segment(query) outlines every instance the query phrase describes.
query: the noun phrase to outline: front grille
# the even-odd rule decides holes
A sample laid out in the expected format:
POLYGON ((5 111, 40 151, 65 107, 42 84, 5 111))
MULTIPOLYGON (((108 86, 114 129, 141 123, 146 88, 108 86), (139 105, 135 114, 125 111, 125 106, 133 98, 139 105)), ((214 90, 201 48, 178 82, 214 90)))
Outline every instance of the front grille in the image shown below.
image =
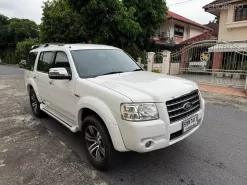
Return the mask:
POLYGON ((182 120, 187 117, 197 112, 200 108, 200 104, 199 91, 197 90, 195 91, 190 92, 192 93, 187 94, 171 100, 167 101, 166 104, 171 124, 177 121, 182 120), (184 109, 183 106, 189 102, 193 105, 188 109, 184 109))

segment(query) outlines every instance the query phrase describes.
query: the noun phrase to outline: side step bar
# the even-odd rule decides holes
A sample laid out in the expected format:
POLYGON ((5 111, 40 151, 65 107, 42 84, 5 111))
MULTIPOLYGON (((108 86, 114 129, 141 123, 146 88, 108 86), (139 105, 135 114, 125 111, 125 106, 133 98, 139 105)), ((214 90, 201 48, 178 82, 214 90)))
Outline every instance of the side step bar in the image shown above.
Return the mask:
POLYGON ((41 108, 42 110, 43 111, 58 121, 73 132, 74 132, 74 133, 79 131, 78 127, 76 126, 72 126, 66 122, 61 119, 62 118, 57 117, 57 116, 46 109, 44 108, 47 106, 44 106, 41 108))

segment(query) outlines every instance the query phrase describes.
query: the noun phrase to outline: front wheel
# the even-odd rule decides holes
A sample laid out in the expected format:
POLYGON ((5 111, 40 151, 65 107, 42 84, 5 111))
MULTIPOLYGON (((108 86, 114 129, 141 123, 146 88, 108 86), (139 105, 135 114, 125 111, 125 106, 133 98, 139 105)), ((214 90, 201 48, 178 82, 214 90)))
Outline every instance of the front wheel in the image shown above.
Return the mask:
POLYGON ((83 146, 85 150, 87 157, 91 163, 96 169, 101 170, 107 170, 111 167, 115 157, 115 152, 108 132, 101 120, 96 116, 89 116, 83 120, 82 136, 83 146))
POLYGON ((44 112, 40 109, 40 102, 38 100, 34 90, 32 89, 30 89, 30 95, 29 93, 30 101, 30 106, 31 104, 32 111, 35 117, 40 118, 42 118, 44 116, 44 112))

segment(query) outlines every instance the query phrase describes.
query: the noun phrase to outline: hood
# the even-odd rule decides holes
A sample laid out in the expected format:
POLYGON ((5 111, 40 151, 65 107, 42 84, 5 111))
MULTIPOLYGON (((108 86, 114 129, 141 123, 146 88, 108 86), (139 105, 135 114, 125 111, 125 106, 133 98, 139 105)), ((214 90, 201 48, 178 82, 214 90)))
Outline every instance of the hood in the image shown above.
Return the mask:
POLYGON ((180 78, 167 75, 160 74, 149 72, 143 71, 138 72, 133 72, 117 74, 102 76, 97 77, 88 79, 90 81, 106 87, 120 93, 129 98, 134 102, 163 102, 170 99, 177 97, 190 92, 196 89, 198 89, 197 85, 193 82, 180 78))

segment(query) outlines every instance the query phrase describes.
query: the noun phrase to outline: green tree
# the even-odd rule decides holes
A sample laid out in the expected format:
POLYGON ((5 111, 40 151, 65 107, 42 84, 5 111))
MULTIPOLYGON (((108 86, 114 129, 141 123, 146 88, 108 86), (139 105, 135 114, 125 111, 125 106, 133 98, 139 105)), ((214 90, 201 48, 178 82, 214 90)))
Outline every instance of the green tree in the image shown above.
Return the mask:
POLYGON ((54 42, 77 43, 85 41, 86 39, 84 28, 84 27, 81 16, 69 7, 67 0, 56 0, 54 1, 48 1, 44 3, 43 11, 42 22, 40 26, 40 38, 41 42, 54 42))
POLYGON ((23 59, 26 59, 28 55, 28 54, 30 51, 32 46, 38 44, 38 39, 36 38, 37 39, 28 38, 21 42, 18 42, 16 48, 15 52, 16 58, 19 61, 23 59))
POLYGON ((26 19, 22 19, 14 18, 12 19, 11 20, 10 18, 8 27, 9 31, 9 42, 16 44, 17 42, 21 42, 25 40, 27 38, 38 38, 38 34, 39 34, 37 30, 38 29, 38 25, 33 21, 26 19))
POLYGON ((19 19, 15 18, 9 19, 5 16, 4 15, 0 15, 0 55, 2 55, 7 52, 11 52, 15 50, 16 44, 23 41, 27 38, 36 38, 38 37, 38 33, 37 31, 38 27, 36 23, 27 19, 19 19))
POLYGON ((4 51, 7 47, 9 42, 8 41, 9 34, 8 32, 8 28, 9 22, 8 17, 4 16, 5 15, 0 14, 0 56, 2 55, 4 51))
POLYGON ((149 50, 150 42, 150 38, 155 35, 155 34, 157 30, 164 21, 166 21, 167 13, 168 9, 164 0, 123 0, 124 5, 128 8, 133 8, 136 10, 134 16, 136 17, 136 21, 138 22, 141 27, 142 31, 139 35, 137 39, 137 43, 140 48, 144 50, 149 50))
POLYGON ((141 27, 134 17, 135 9, 131 7, 127 8, 123 5, 122 1, 116 0, 68 0, 71 6, 76 12, 82 16, 88 38, 94 42, 112 45, 123 48, 123 49, 130 44, 134 42, 141 31, 141 27))

